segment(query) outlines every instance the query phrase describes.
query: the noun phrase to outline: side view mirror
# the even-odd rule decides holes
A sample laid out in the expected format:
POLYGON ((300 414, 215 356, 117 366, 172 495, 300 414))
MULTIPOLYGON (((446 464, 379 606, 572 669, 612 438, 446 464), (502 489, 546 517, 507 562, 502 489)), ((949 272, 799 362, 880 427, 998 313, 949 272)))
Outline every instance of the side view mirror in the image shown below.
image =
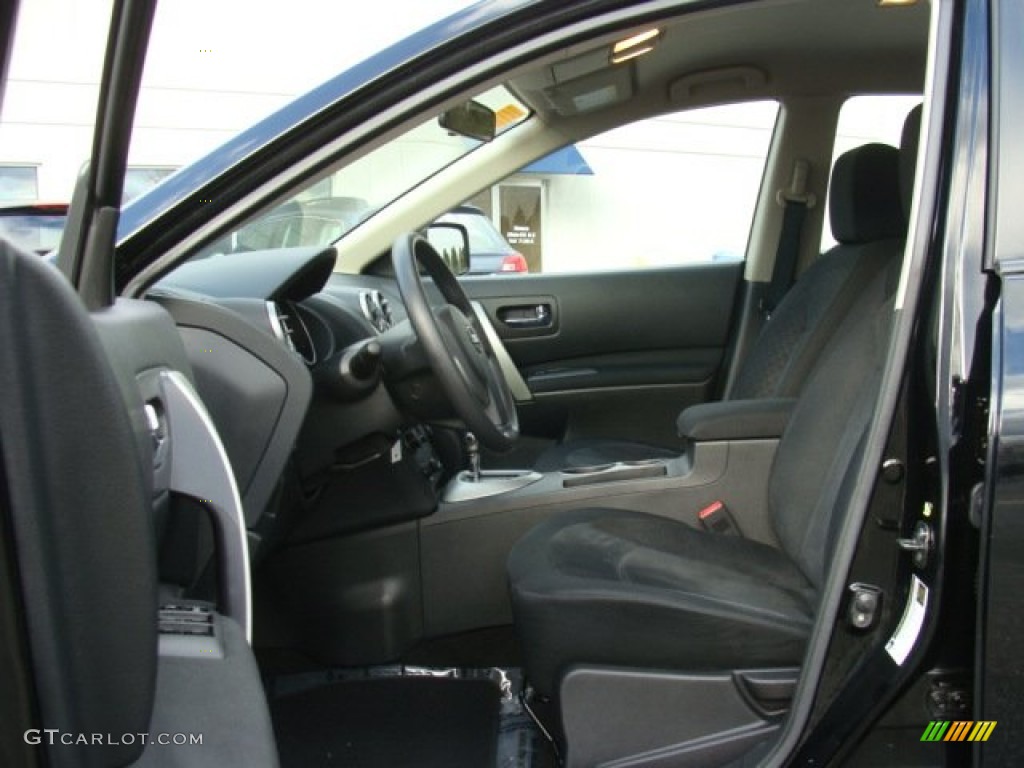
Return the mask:
POLYGON ((438 121, 441 127, 452 133, 486 142, 490 141, 495 137, 497 129, 497 120, 495 112, 481 103, 474 101, 467 101, 440 114, 438 121))
POLYGON ((462 275, 469 271, 470 255, 468 230, 463 224, 436 222, 429 225, 426 229, 426 235, 427 239, 455 275, 462 275))

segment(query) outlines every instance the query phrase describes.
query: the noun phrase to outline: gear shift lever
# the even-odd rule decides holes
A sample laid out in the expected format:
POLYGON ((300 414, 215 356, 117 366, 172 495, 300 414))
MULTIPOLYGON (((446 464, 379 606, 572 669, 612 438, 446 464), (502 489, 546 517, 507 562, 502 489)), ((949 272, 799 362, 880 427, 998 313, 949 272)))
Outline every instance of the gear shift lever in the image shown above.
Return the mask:
POLYGON ((468 459, 469 467, 469 480, 474 483, 479 482, 481 477, 479 443, 473 432, 466 432, 464 440, 464 444, 468 459))
POLYGON ((480 446, 477 437, 471 432, 465 432, 462 438, 464 450, 468 461, 468 467, 458 472, 450 480, 444 491, 442 498, 444 503, 451 504, 466 503, 502 494, 511 494, 544 479, 545 475, 531 470, 513 470, 491 469, 484 472, 481 468, 480 446))

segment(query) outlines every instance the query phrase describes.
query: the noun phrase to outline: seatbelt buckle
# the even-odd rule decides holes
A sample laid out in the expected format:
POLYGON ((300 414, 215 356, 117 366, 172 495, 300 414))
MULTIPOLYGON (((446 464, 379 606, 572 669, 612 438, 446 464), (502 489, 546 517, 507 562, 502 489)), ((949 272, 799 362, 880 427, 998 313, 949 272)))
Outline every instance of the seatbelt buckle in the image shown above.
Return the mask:
POLYGON ((697 517, 703 528, 709 532, 727 535, 739 536, 740 532, 730 512, 722 501, 715 501, 698 511, 697 517))

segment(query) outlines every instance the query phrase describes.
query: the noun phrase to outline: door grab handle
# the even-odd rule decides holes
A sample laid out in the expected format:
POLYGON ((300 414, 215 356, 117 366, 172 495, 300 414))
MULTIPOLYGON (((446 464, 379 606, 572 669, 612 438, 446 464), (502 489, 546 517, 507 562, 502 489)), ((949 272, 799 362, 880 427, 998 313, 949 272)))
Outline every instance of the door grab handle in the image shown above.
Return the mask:
POLYGON ((550 304, 538 304, 536 305, 501 308, 498 312, 498 319, 507 326, 518 328, 526 328, 549 327, 552 322, 552 314, 550 304))

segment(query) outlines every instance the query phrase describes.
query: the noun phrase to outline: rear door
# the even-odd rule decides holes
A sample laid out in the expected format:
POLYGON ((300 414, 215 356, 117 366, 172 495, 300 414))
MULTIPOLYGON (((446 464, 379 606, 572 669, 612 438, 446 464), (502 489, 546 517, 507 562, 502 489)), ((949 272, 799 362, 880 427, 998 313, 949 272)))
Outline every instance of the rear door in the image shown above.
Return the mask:
POLYGON ((744 254, 778 109, 775 102, 750 102, 693 110, 644 120, 601 134, 528 166, 470 201, 489 214, 501 233, 529 264, 530 274, 504 273, 463 278, 465 291, 482 305, 522 375, 520 411, 524 434, 545 440, 605 437, 676 446, 675 419, 681 409, 717 396, 743 274, 744 254))

